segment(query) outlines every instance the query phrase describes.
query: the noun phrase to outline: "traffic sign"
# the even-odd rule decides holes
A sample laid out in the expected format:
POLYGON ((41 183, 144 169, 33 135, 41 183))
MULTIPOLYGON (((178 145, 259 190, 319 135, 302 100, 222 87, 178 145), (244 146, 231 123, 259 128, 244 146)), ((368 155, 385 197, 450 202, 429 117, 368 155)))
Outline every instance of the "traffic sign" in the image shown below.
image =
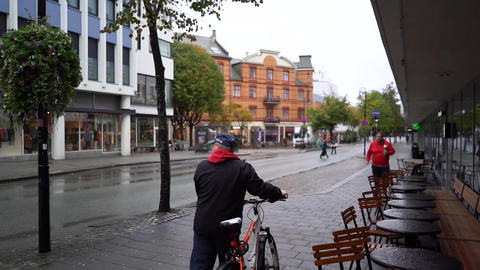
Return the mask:
POLYGON ((380 110, 372 110, 371 112, 371 116, 374 117, 379 117, 380 115, 380 110))
POLYGON ((363 120, 362 123, 363 126, 367 126, 368 125, 368 121, 367 120, 363 120))

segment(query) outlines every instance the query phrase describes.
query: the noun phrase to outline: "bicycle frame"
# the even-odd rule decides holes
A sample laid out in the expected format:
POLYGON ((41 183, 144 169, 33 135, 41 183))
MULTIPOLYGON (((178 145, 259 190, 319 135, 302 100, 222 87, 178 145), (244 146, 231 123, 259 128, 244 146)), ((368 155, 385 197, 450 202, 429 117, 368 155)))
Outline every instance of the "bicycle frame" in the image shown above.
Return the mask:
POLYGON ((241 269, 243 269, 242 267, 244 266, 245 262, 244 256, 250 254, 250 258, 247 258, 247 261, 249 261, 249 268, 251 269, 255 269, 257 250, 258 252, 258 242, 260 238, 260 234, 262 233, 262 221, 260 217, 258 208, 259 204, 255 203, 252 208, 254 212, 254 216, 246 233, 244 239, 244 240, 247 244, 252 236, 253 236, 254 249, 243 256, 241 256, 239 261, 240 263, 241 269))

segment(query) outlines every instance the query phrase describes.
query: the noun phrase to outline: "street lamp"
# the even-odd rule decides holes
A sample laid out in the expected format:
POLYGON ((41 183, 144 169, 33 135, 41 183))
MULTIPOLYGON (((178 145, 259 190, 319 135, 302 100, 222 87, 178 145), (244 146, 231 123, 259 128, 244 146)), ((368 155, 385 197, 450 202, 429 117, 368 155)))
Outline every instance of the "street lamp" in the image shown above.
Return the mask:
MULTIPOLYGON (((361 91, 363 88, 365 97, 364 102, 364 122, 366 119, 367 101, 367 90, 363 87, 362 86, 359 90, 359 97, 358 97, 360 100, 361 96, 361 91)), ((364 156, 366 156, 366 137, 364 137, 364 156)))

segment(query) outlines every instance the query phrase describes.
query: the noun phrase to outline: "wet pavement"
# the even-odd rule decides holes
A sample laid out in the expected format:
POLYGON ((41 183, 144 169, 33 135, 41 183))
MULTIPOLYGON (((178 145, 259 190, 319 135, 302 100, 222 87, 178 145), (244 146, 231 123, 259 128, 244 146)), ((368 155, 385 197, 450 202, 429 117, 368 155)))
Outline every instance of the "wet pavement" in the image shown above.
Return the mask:
MULTIPOLYGON (((39 255, 34 248, 9 252, 0 254, 0 269, 187 269, 192 245, 192 214, 195 209, 193 205, 186 205, 166 214, 150 213, 121 220, 89 229, 86 233, 54 240, 52 244, 52 252, 46 255, 39 255)), ((265 211, 265 223, 269 225, 277 243, 282 269, 318 269, 314 266, 311 245, 332 241, 331 231, 343 228, 340 212, 351 205, 357 206, 356 198, 361 197, 361 192, 370 189, 367 179, 371 168, 366 166, 361 153, 358 157, 301 173, 273 180, 272 183, 281 187, 289 185, 302 185, 302 181, 309 184, 296 194, 290 194, 288 201, 262 205, 265 211)), ((396 157, 410 157, 410 147, 398 143, 394 145, 398 153, 391 158, 391 169, 397 168, 396 157)), ((244 223, 243 233, 245 232, 248 221, 244 223)), ((249 207, 245 207, 245 219, 249 207)))

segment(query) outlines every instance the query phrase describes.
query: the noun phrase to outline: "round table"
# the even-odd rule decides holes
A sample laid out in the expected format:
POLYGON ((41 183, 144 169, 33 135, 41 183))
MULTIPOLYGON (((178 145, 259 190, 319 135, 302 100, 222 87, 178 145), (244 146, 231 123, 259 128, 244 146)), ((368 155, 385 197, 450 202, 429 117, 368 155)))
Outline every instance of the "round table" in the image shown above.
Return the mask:
POLYGON ((428 181, 428 179, 424 178, 398 178, 397 181, 400 182, 415 183, 419 182, 417 183, 427 183, 428 181))
POLYGON ((423 210, 405 209, 390 209, 384 211, 384 216, 388 218, 395 219, 400 219, 413 220, 431 222, 436 221, 440 219, 440 216, 436 213, 428 211, 423 210))
POLYGON ((375 249, 371 254, 372 261, 381 266, 389 268, 416 269, 425 269, 448 270, 458 270, 463 269, 463 264, 458 259, 441 253, 430 250, 415 248, 393 247, 386 247, 384 248, 375 249))
POLYGON ((408 209, 419 209, 436 208, 436 204, 434 202, 430 201, 410 200, 391 200, 386 203, 390 206, 390 207, 408 209))
POLYGON ((416 243, 416 236, 425 235, 433 235, 440 234, 442 231, 441 227, 435 224, 427 222, 412 220, 390 219, 392 220, 385 220, 377 222, 376 226, 380 229, 386 231, 396 233, 405 234, 405 247, 415 247, 416 243))
POLYGON ((398 182, 393 184, 393 186, 402 185, 410 185, 423 186, 427 186, 428 184, 427 182, 415 181, 417 182, 411 181, 407 182, 398 182))
POLYGON ((392 190, 398 190, 408 192, 415 192, 427 190, 425 186, 415 185, 394 185, 389 188, 392 190))
POLYGON ((435 197, 431 195, 422 194, 408 193, 397 193, 390 195, 390 198, 394 200, 413 200, 430 201, 434 201, 435 199, 435 197))

